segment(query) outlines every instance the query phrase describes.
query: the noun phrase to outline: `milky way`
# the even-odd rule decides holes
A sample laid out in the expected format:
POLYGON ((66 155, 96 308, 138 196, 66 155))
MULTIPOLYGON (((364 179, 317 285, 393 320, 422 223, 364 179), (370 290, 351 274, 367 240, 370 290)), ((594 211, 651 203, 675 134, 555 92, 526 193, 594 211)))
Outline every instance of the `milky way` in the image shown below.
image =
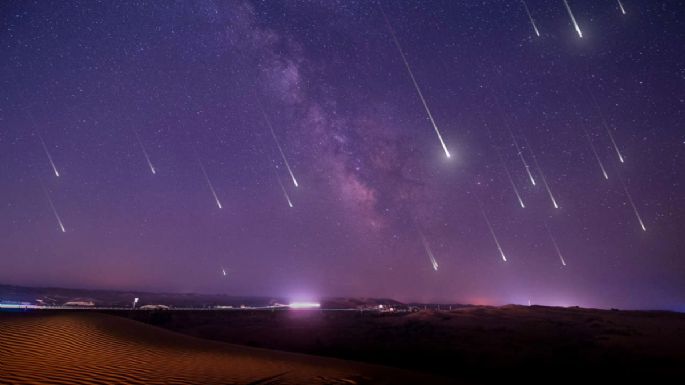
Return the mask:
POLYGON ((401 300, 502 304, 511 303, 684 309, 685 135, 682 124, 685 113, 685 9, 675 2, 548 0, 497 2, 417 1, 369 1, 209 1, 199 2, 9 2, 2 7, 0 75, 0 283, 280 296, 296 301, 317 301, 324 296, 392 297, 401 300))

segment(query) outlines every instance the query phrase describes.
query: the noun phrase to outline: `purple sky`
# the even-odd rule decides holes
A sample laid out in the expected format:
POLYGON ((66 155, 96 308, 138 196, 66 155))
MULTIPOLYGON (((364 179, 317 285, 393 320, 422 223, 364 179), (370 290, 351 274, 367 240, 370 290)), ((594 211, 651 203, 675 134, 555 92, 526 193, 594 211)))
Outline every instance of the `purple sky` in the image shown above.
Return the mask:
POLYGON ((542 36, 537 37, 521 1, 385 1, 384 8, 452 158, 446 156, 379 9, 373 1, 46 2, 10 1, 1 5, 0 24, 0 283, 317 298, 323 296, 380 296, 404 300, 485 303, 531 303, 609 307, 685 309, 685 49, 685 11, 677 1, 624 1, 625 16, 615 1, 568 0, 584 36, 577 36, 562 0, 528 0, 528 7, 542 36), (265 112, 299 186, 295 186, 260 109, 265 112), (438 264, 435 271, 420 235, 438 264), (522 157, 537 184, 531 185, 522 157), (63 233, 49 199, 66 229, 63 233), (521 208, 511 182, 526 206, 521 208), (507 261, 499 254, 493 232, 507 261))

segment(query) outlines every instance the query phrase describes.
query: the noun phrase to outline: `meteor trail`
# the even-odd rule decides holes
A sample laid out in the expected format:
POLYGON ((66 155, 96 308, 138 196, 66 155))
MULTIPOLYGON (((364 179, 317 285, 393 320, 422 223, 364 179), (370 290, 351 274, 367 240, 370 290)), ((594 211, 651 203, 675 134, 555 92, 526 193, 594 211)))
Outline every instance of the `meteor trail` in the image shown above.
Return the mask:
POLYGON ((198 156, 198 162, 209 187, 217 205, 219 209, 222 209, 222 206, 217 195, 213 185, 206 171, 202 162, 198 156))
MULTIPOLYGON (((599 166, 604 178, 608 180, 608 175, 602 161, 597 152, 593 142, 585 126, 585 122, 582 118, 579 123, 584 134, 589 144, 591 150, 599 166)), ((573 104, 574 111, 577 115, 577 108, 575 104, 573 104)))
POLYGON ((579 26, 567 1, 568 0, 563 0, 564 3, 570 17, 575 29, 581 39, 583 37, 582 32, 579 26))
POLYGON ((599 115, 603 125, 605 128, 615 151, 617 155, 620 162, 624 164, 624 159, 621 153, 613 135, 609 127, 602 111, 593 93, 588 86, 585 87, 590 95, 594 105, 599 115))
POLYGON ((566 266, 566 263, 561 253, 557 243, 550 230, 546 222, 545 223, 545 227, 552 243, 559 258, 563 266, 566 266))
POLYGON ((584 127, 583 130, 591 149, 597 161, 602 173, 604 177, 604 178, 608 180, 608 175, 602 162, 599 156, 589 135, 587 131, 586 131, 584 127))
POLYGON ((396 47, 399 52, 402 59, 413 84, 422 103, 429 119, 444 151, 447 158, 451 157, 450 151, 449 152, 440 132, 419 86, 416 80, 410 65, 406 57, 389 20, 383 9, 380 1, 377 3, 382 14, 389 32, 392 37, 396 47))
POLYGON ((522 0, 522 3, 529 18, 531 24, 537 36, 540 37, 540 34, 533 18, 525 1, 526 0, 522 0))
POLYGON ((227 276, 227 273, 224 267, 223 266, 221 267, 223 276, 227 276))
POLYGON ((438 264, 427 241, 425 237, 422 232, 419 231, 420 236, 425 250, 428 257, 432 265, 432 267, 436 272, 438 269, 438 264))
POLYGON ((484 219, 487 224, 494 241, 496 245, 500 255, 503 261, 506 262, 507 260, 505 254, 504 254, 497 237, 491 224, 488 217, 487 216, 484 209, 481 206, 481 212, 484 219))
POLYGON ((285 187, 281 181, 280 177, 274 172, 276 176, 277 181, 281 188, 285 198, 290 208, 294 207, 293 204, 285 187))
POLYGON ((522 199, 518 189, 516 186, 511 174, 507 166, 502 157, 500 152, 496 149, 499 159, 503 167, 514 192, 519 203, 522 208, 525 208, 525 205, 522 199))
POLYGON ((524 135, 524 140, 529 149, 535 165, 537 169, 543 183, 553 204, 554 208, 558 209, 559 207, 549 185, 543 172, 539 164, 535 154, 532 148, 528 142, 526 137, 524 135))
POLYGON ((51 155, 45 142, 40 134, 37 134, 41 142, 43 148, 45 152, 53 170, 54 173, 58 178, 60 175, 51 156, 51 155))
POLYGON ((505 125, 507 128, 514 144, 518 155, 525 169, 530 181, 533 186, 536 186, 536 182, 533 176, 529 165, 525 159, 521 148, 513 132, 506 119, 504 119, 505 125))
POLYGON ((624 15, 626 14, 626 12, 621 1, 619 0, 617 0, 621 13, 624 15))
POLYGON ((629 192, 625 183, 619 175, 619 179, 630 204, 639 223, 642 230, 646 232, 646 228, 643 222, 636 206, 630 193, 629 192))
POLYGON ((259 103, 260 109, 272 136, 287 169, 291 177, 293 183, 295 187, 299 186, 293 172, 276 135, 270 120, 261 105, 259 103))
POLYGON ((51 208, 60 228, 63 233, 65 232, 65 228, 57 211, 49 194, 47 190, 44 186, 43 188, 44 192, 51 208))
POLYGON ((136 130, 133 130, 141 149, 143 153, 149 167, 152 173, 152 174, 156 174, 156 171, 150 160, 149 156, 143 143, 139 135, 136 130))

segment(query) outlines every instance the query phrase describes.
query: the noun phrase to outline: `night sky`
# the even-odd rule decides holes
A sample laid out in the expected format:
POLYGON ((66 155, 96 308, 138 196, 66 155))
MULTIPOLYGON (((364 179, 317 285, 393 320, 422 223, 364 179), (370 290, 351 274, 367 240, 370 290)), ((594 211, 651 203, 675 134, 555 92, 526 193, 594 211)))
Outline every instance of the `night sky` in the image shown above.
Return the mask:
POLYGON ((0 9, 0 282, 9 284, 279 296, 294 299, 318 299, 324 296, 392 297, 399 300, 499 304, 512 303, 685 310, 685 12, 682 1, 623 0, 625 15, 614 0, 567 0, 583 35, 580 39, 562 0, 527 0, 538 37, 521 1, 385 1, 382 6, 451 157, 447 158, 377 2, 345 1, 103 1, 4 1, 0 9), (532 186, 524 161, 537 185, 532 186))

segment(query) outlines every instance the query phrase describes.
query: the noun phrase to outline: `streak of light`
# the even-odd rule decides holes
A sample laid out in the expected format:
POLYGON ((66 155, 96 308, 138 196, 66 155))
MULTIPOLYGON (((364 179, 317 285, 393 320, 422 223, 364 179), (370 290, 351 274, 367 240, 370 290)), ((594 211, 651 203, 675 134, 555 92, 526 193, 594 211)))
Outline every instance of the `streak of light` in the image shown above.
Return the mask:
POLYGON ((621 1, 619 0, 617 0, 620 10, 623 15, 627 14, 626 13, 625 9, 621 1))
POLYGON ((589 87, 586 87, 590 95, 594 105, 606 130, 611 142, 620 162, 624 164, 624 159, 621 153, 613 135, 609 127, 602 111, 597 100, 596 99, 593 92, 591 91, 589 87))
POLYGON ((554 208, 558 209, 559 207, 543 172, 540 166, 536 156, 532 148, 528 142, 526 137, 524 135, 524 140, 529 149, 531 156, 543 183, 553 204, 554 208))
POLYGON ((293 183, 295 187, 298 187, 299 185, 295 177, 291 167, 287 159, 278 139, 276 135, 270 120, 260 103, 260 109, 266 123, 269 128, 270 132, 277 147, 284 163, 289 173, 293 183))
POLYGON ((227 272, 223 266, 221 267, 223 276, 227 276, 227 272))
POLYGON ((219 199, 212 183, 208 175, 202 162, 198 156, 198 162, 209 187, 216 203, 219 209, 222 209, 222 205, 219 199))
POLYGON ((496 150, 500 161, 503 167, 514 192, 519 203, 521 207, 521 208, 525 208, 525 204, 524 203, 517 187, 510 172, 499 151, 497 150, 496 150))
MULTIPOLYGON (((608 180, 609 178, 603 163, 600 158, 592 140, 586 128, 585 129, 584 121, 582 121, 579 123, 586 139, 587 139, 588 143, 593 154, 597 162, 602 173, 604 178, 608 180)), ((575 104, 574 107, 575 109, 575 104)))
POLYGON ((545 223, 545 227, 556 252, 559 258, 562 265, 566 267, 566 262, 554 237, 546 222, 545 223))
POLYGON ((152 174, 156 174, 156 171, 152 163, 144 145, 137 131, 133 130, 134 133, 145 158, 150 169, 152 173, 152 174))
POLYGON ((502 259, 505 263, 507 260, 505 254, 504 254, 500 244, 496 235, 489 219, 485 212, 485 211, 481 206, 481 211, 482 215, 486 222, 497 248, 502 259))
POLYGON ((405 67, 421 101, 427 114, 428 118, 430 121, 438 138, 447 158, 452 157, 445 143, 438 127, 427 104, 420 87, 417 82, 410 65, 405 55, 401 45, 389 20, 383 9, 380 0, 378 4, 389 32, 393 39, 395 45, 404 63, 405 67))
POLYGON ((292 202, 287 191, 285 187, 281 181, 280 177, 275 172, 276 178, 286 200, 290 208, 294 207, 292 202))
POLYGON ((60 175, 56 167, 52 157, 44 140, 40 134, 37 134, 44 150, 55 175, 55 176, 59 177, 60 175))
POLYGON ((426 253, 431 263, 433 270, 436 271, 438 270, 438 264, 430 247, 425 237, 422 232, 419 231, 420 237, 426 253))
POLYGON ((45 194, 51 208, 60 228, 60 229, 63 233, 66 232, 65 228, 56 208, 47 190, 43 186, 43 190, 45 194))
POLYGON ((529 18, 531 24, 537 36, 540 37, 540 34, 538 29, 533 18, 525 1, 526 0, 522 0, 522 3, 529 18))
POLYGON ((583 37, 582 32, 578 24, 570 7, 567 1, 568 0, 563 0, 564 3, 570 17, 575 29, 581 39, 583 37))
POLYGON ((646 231, 646 228, 632 197, 625 183, 619 175, 619 180, 622 186, 630 204, 638 221, 640 226, 643 231, 646 231))
POLYGON ((530 169, 530 166, 527 162, 523 154, 523 152, 506 117, 506 115, 500 104, 498 99, 494 93, 492 93, 493 97, 501 115, 504 125, 507 129, 513 142, 519 158, 528 176, 529 180, 533 186, 536 186, 536 182, 534 178, 530 169))

